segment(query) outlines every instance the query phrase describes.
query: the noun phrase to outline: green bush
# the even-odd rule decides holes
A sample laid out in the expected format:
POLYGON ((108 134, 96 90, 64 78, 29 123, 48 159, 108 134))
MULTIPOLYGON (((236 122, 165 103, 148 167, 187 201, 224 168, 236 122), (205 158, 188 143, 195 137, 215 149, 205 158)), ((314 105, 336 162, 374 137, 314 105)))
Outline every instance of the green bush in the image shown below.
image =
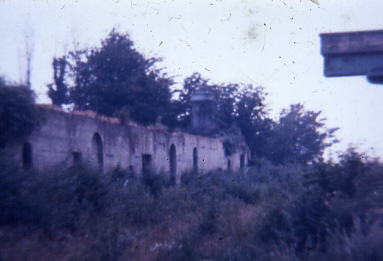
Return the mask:
POLYGON ((19 247, 24 237, 35 244, 66 246, 65 250, 55 250, 57 260, 64 259, 62 252, 72 252, 74 247, 71 242, 76 239, 82 242, 73 253, 73 260, 252 260, 381 260, 383 253, 380 247, 382 236, 382 205, 383 165, 378 161, 369 159, 354 152, 347 152, 339 163, 323 162, 311 166, 289 165, 276 166, 265 162, 244 172, 234 173, 219 171, 200 175, 186 174, 179 186, 170 186, 165 175, 149 174, 142 179, 132 176, 130 172, 119 168, 109 173, 98 173, 85 166, 77 166, 69 169, 57 168, 41 173, 28 173, 15 167, 9 162, 0 161, 0 225, 3 229, 0 235, 0 242, 12 242, 12 247, 3 248, 5 243, 0 243, 0 250, 6 249, 3 255, 12 259, 21 259, 21 252, 32 256, 36 247, 21 251, 19 247), (40 233, 38 237, 29 236, 31 232, 40 233), (51 238, 47 244, 45 238, 51 238), (15 238, 11 233, 19 235, 15 238))
POLYGON ((29 225, 32 223, 36 222, 36 209, 33 208, 31 203, 28 198, 28 193, 26 193, 27 184, 31 181, 30 173, 24 172, 16 167, 16 164, 12 163, 0 152, 0 222, 0 226, 12 225, 29 225))
POLYGON ((59 229, 65 229, 76 230, 81 228, 90 216, 99 216, 106 206, 106 202, 107 188, 105 182, 101 179, 101 175, 89 168, 82 166, 77 166, 69 169, 64 169, 60 171, 54 170, 39 174, 34 184, 30 184, 31 194, 31 198, 35 202, 40 202, 43 204, 48 223, 52 230, 59 229))
POLYGON ((0 147, 13 143, 13 142, 22 140, 32 133, 32 131, 40 125, 42 119, 41 115, 42 113, 34 103, 34 93, 29 89, 22 86, 13 86, 7 85, 4 81, 0 80, 0 147))

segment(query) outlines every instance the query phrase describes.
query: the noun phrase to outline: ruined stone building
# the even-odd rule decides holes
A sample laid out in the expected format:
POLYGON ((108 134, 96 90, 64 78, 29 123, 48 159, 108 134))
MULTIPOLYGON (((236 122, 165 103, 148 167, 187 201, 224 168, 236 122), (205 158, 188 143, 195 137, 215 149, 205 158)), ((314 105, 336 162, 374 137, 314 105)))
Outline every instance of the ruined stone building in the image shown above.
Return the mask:
POLYGON ((132 171, 138 175, 148 172, 166 175, 174 182, 179 183, 181 173, 187 172, 200 173, 220 169, 230 169, 235 170, 245 167, 250 151, 244 143, 238 144, 235 152, 226 156, 222 137, 212 135, 217 128, 212 121, 212 99, 202 93, 195 95, 192 100, 192 116, 190 132, 170 131, 164 127, 158 126, 143 126, 130 122, 122 124, 117 118, 109 118, 97 115, 92 112, 66 112, 56 107, 50 106, 42 106, 45 116, 44 124, 25 141, 10 148, 13 156, 26 168, 46 169, 59 165, 68 166, 82 162, 97 168, 102 171, 108 171, 118 167, 132 171), (202 107, 208 108, 202 114, 202 107))

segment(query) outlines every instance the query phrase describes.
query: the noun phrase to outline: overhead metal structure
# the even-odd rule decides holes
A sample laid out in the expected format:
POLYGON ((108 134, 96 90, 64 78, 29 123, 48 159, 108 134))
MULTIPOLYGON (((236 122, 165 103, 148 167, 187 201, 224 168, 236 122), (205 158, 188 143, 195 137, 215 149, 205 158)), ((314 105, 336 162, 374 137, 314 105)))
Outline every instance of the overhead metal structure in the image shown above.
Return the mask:
POLYGON ((324 57, 324 75, 328 77, 347 76, 366 76, 369 82, 379 84, 383 84, 383 30, 378 30, 374 31, 345 32, 337 33, 325 33, 320 35, 321 39, 321 52, 324 57))

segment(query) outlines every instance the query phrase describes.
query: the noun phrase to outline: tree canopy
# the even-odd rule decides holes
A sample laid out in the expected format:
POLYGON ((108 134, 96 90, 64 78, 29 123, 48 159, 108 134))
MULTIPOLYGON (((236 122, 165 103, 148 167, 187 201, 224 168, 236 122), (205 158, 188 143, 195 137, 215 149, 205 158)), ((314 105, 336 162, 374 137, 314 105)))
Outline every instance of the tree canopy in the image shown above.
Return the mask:
POLYGON ((190 100, 193 92, 200 90, 209 90, 215 98, 216 111, 214 116, 219 128, 221 135, 227 137, 226 144, 236 143, 242 136, 250 148, 254 158, 264 158, 276 164, 281 164, 294 162, 306 164, 318 159, 322 156, 324 149, 332 145, 337 140, 333 137, 336 129, 326 129, 323 119, 320 119, 320 112, 308 111, 300 104, 293 105, 282 111, 278 120, 271 119, 265 101, 266 93, 263 87, 257 87, 240 83, 213 83, 198 73, 194 73, 184 79, 182 87, 175 96, 171 90, 173 83, 173 78, 168 76, 157 66, 160 58, 147 58, 136 50, 128 34, 121 34, 113 30, 101 43, 100 47, 71 52, 64 56, 53 60, 54 80, 49 86, 48 94, 54 104, 58 105, 69 104, 78 110, 92 110, 100 114, 111 116, 118 116, 122 119, 128 118, 143 124, 151 124, 159 120, 170 128, 185 128, 189 127, 191 109, 190 100))
POLYGON ((251 85, 237 84, 214 84, 205 79, 199 73, 195 73, 185 79, 178 101, 178 112, 181 112, 181 122, 188 122, 190 113, 190 98, 193 91, 204 89, 209 91, 214 95, 217 109, 215 114, 215 118, 222 133, 227 135, 232 141, 226 141, 229 143, 235 143, 238 139, 238 135, 242 135, 251 150, 253 158, 262 158, 270 161, 275 164, 296 163, 306 164, 319 159, 326 148, 337 142, 334 136, 337 128, 329 129, 325 127, 325 119, 320 118, 321 112, 317 112, 306 110, 302 104, 295 104, 282 111, 278 120, 273 120, 269 114, 265 101, 266 94, 263 87, 255 87, 251 85))
POLYGON ((317 160, 322 156, 324 149, 336 143, 337 141, 334 135, 338 128, 333 128, 329 129, 325 127, 324 119, 319 118, 321 112, 307 111, 304 108, 303 104, 295 104, 284 110, 280 113, 279 121, 274 123, 269 136, 269 146, 267 158, 273 162, 278 164, 285 163, 303 163, 305 164, 317 160))
POLYGON ((101 42, 101 47, 72 52, 61 58, 57 58, 53 60, 54 78, 54 83, 50 85, 48 95, 56 105, 71 104, 78 110, 92 110, 100 114, 112 116, 122 112, 130 115, 133 120, 145 124, 153 123, 167 110, 170 103, 171 94, 169 88, 173 80, 154 66, 161 60, 157 58, 146 58, 135 49, 132 42, 127 34, 122 34, 112 31, 105 40, 101 42))
POLYGON ((8 84, 1 78, 0 79, 0 147, 22 140, 28 137, 36 127, 40 125, 42 119, 40 110, 37 107, 34 102, 34 94, 30 89, 24 86, 19 86, 8 84))

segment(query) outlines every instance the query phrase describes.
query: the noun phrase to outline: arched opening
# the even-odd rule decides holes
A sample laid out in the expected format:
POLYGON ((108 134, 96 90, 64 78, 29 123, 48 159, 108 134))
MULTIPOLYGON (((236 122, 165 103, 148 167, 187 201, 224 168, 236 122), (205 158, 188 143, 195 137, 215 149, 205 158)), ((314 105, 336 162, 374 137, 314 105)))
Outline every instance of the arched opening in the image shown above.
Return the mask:
POLYGON ((151 174, 152 170, 152 155, 150 154, 142 154, 142 173, 144 177, 148 177, 151 174))
POLYGON ((103 170, 104 164, 103 144, 102 141, 101 136, 97 133, 95 133, 92 140, 92 148, 93 154, 96 160, 98 169, 101 171, 103 170))
POLYGON ((198 174, 198 152, 196 146, 193 150, 193 172, 195 175, 198 174))
POLYGON ((170 176, 170 180, 171 184, 175 185, 176 183, 177 166, 176 149, 176 148, 174 144, 172 144, 169 151, 169 162, 170 176))
POLYGON ((240 169, 243 169, 245 166, 245 156, 246 155, 242 154, 240 156, 240 169))
POLYGON ((31 169, 33 166, 33 153, 31 144, 27 142, 23 144, 22 153, 22 165, 24 169, 31 169))
POLYGON ((231 171, 231 161, 232 160, 228 159, 227 164, 227 171, 231 171))

